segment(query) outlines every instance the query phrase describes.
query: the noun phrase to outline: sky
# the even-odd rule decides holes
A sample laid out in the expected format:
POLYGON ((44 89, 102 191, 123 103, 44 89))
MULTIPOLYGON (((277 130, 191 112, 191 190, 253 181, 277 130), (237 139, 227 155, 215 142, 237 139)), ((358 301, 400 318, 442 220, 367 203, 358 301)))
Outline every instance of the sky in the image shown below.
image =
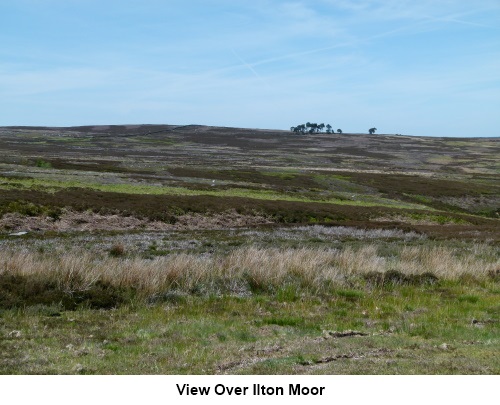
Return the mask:
POLYGON ((366 132, 375 126, 379 133, 395 133, 424 136, 500 136, 500 0, 313 0, 309 1, 247 0, 0 0, 0 125, 39 125, 54 126, 124 124, 193 124, 251 128, 284 129, 307 122, 326 123, 347 132, 366 132))

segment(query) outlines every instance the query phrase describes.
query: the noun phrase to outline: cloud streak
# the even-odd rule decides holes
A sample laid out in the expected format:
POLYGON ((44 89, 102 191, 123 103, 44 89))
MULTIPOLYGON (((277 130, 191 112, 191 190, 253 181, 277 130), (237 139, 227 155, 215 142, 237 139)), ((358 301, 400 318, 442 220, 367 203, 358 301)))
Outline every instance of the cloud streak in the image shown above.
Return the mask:
POLYGON ((163 2, 157 0, 109 2, 74 2, 52 1, 50 11, 40 9, 41 19, 30 9, 32 2, 25 0, 7 5, 3 15, 6 22, 0 35, 0 107, 5 113, 0 118, 0 125, 25 124, 27 108, 31 119, 42 125, 48 120, 53 125, 64 119, 64 125, 101 122, 148 122, 189 123, 284 128, 302 120, 330 121, 346 130, 364 130, 366 125, 412 133, 424 127, 418 123, 427 117, 442 128, 426 129, 426 134, 440 134, 454 116, 481 118, 480 122, 462 123, 463 135, 468 135, 473 125, 487 132, 500 126, 493 109, 500 110, 499 56, 500 42, 500 4, 496 1, 465 2, 457 0, 314 0, 310 1, 258 0, 244 4, 227 0, 208 2, 199 0, 163 2))

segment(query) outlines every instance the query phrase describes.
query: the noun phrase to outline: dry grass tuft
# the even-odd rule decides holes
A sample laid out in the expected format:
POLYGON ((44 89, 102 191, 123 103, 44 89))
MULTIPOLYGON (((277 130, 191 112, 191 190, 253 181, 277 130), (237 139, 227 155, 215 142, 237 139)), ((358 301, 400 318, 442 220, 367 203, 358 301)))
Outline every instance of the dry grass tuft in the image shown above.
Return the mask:
POLYGON ((18 252, 12 251, 4 252, 0 258, 0 276, 20 276, 57 286, 58 290, 71 294, 90 290, 97 282, 121 290, 132 289, 140 297, 146 298, 174 290, 190 293, 214 293, 247 294, 260 291, 272 292, 290 283, 312 293, 320 292, 331 286, 344 286, 367 275, 384 274, 397 271, 403 277, 431 274, 438 279, 455 280, 465 275, 478 279, 486 278, 500 267, 491 247, 486 245, 476 245, 465 255, 456 248, 403 246, 398 256, 386 257, 380 256, 376 245, 372 244, 356 249, 349 247, 341 250, 304 248, 298 249, 259 248, 255 247, 242 248, 225 255, 176 254, 151 260, 139 258, 113 257, 98 257, 82 251, 73 251, 50 256, 40 253, 18 252))
POLYGON ((477 277, 485 277, 490 271, 499 265, 493 262, 488 263, 483 259, 481 259, 482 254, 487 251, 484 245, 474 245, 471 253, 456 255, 458 253, 448 248, 440 247, 404 247, 401 252, 400 258, 394 263, 394 268, 406 274, 416 274, 431 273, 439 278, 448 279, 456 279, 466 275, 477 277))

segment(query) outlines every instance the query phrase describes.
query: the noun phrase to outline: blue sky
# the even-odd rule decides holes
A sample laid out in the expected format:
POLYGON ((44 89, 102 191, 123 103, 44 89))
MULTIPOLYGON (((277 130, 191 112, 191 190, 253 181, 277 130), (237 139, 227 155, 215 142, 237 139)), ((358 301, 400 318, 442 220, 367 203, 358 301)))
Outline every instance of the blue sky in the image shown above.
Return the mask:
POLYGON ((382 133, 399 133, 426 136, 500 136, 500 0, 324 0, 302 1, 260 0, 0 0, 0 125, 69 125, 147 123, 193 124, 282 129, 308 121, 329 124, 346 132, 365 132, 374 125, 382 133))

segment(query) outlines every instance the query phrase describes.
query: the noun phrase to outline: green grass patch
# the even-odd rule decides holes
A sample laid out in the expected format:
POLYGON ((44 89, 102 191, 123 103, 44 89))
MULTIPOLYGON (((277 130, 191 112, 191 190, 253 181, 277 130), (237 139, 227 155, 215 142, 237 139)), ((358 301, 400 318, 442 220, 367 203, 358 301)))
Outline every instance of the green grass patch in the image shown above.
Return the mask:
POLYGON ((469 222, 460 217, 444 215, 440 215, 436 214, 436 215, 417 213, 412 213, 408 214, 409 219, 410 218, 417 221, 428 221, 437 223, 442 225, 451 223, 454 224, 468 224, 469 222))
POLYGON ((339 290, 335 292, 335 296, 336 295, 345 299, 349 301, 356 301, 360 299, 364 296, 363 292, 355 290, 339 290))
POLYGON ((122 305, 113 310, 98 310, 82 307, 73 311, 56 306, 3 310, 0 325, 1 343, 0 372, 6 374, 218 374, 262 373, 281 374, 385 374, 499 374, 500 361, 496 355, 500 347, 498 309, 498 296, 471 282, 425 287, 406 286, 337 291, 332 299, 310 296, 280 304, 271 294, 240 298, 225 296, 213 297, 189 296, 174 304, 168 301, 146 306, 139 303, 122 305), (472 298, 443 300, 444 296, 480 297, 476 300, 472 298), (343 308, 338 298, 356 297, 352 303, 347 300, 343 308))
POLYGON ((309 194, 309 198, 304 198, 302 193, 281 193, 270 190, 255 190, 240 188, 234 188, 218 190, 200 190, 190 189, 183 187, 170 187, 141 184, 108 184, 88 183, 81 181, 62 181, 46 179, 16 179, 14 182, 11 178, 0 177, 0 188, 7 189, 20 189, 41 190, 51 192, 59 191, 70 188, 84 188, 104 192, 139 195, 196 196, 230 197, 249 198, 258 200, 275 201, 308 202, 319 202, 336 205, 343 205, 367 207, 388 206, 393 208, 412 209, 416 209, 429 208, 417 204, 407 203, 394 200, 384 199, 379 198, 374 201, 339 199, 319 196, 313 198, 314 195, 309 194))
POLYGON ((265 325, 265 324, 282 326, 286 326, 297 327, 303 325, 304 321, 303 319, 297 317, 289 316, 286 316, 282 317, 276 317, 264 318, 259 322, 265 325))

